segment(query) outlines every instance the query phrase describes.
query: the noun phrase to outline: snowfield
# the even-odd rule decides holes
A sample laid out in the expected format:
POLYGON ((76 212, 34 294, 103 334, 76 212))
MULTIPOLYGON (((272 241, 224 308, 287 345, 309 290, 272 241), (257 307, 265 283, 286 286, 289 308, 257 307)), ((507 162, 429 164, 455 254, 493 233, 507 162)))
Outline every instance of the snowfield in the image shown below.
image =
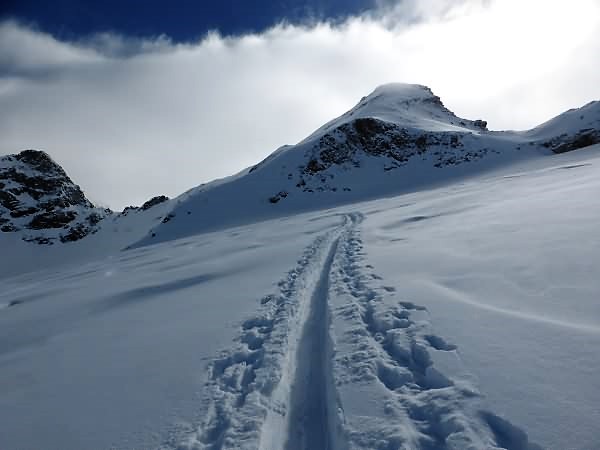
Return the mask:
POLYGON ((425 86, 394 84, 380 87, 344 115, 328 123, 297 145, 281 147, 264 161, 236 175, 199 186, 171 200, 160 195, 120 213, 97 209, 47 153, 31 150, 0 159, 0 449, 329 450, 541 450, 600 450, 600 278, 598 274, 600 247, 600 101, 571 110, 529 131, 488 131, 484 121, 457 117, 425 86))
MULTIPOLYGON (((156 448, 365 449, 600 449, 600 315, 598 266, 599 238, 600 145, 575 152, 533 159, 432 189, 196 235, 130 250, 49 263, 45 269, 14 275, 9 266, 21 264, 18 252, 3 259, 0 319, 0 449, 156 448)), ((40 255, 48 248, 35 246, 40 255)))

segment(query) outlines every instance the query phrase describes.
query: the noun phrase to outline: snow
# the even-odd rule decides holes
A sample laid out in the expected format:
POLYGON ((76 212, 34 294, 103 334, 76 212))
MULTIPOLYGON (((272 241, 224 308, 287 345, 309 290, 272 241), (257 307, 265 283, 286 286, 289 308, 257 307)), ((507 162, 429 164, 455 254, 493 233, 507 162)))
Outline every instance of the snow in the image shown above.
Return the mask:
POLYGON ((528 132, 487 132, 445 110, 428 89, 417 85, 386 85, 361 101, 357 107, 296 146, 284 146, 253 170, 202 186, 148 210, 107 217, 97 233, 71 244, 43 246, 23 242, 16 233, 0 233, 0 281, 0 449, 158 448, 167 449, 355 450, 404 449, 448 450, 477 449, 555 450, 599 448, 600 400, 600 317, 598 263, 600 144, 557 156, 533 142, 579 131, 580 121, 596 127, 597 101, 528 132), (496 148, 475 161, 437 169, 431 154, 419 155, 397 170, 383 171, 388 157, 358 154, 353 162, 329 167, 318 175, 328 179, 320 185, 339 188, 310 192, 295 190, 299 166, 313 156, 315 141, 359 116, 412 127, 411 132, 434 132, 447 137, 459 133, 465 149, 496 148), (267 199, 283 189, 289 194, 272 203, 267 199))
POLYGON ((32 273, 4 279, 0 304, 18 303, 2 310, 0 317, 0 448, 154 448, 175 438, 180 428, 187 429, 186 422, 198 425, 203 410, 202 393, 207 364, 218 355, 221 349, 229 347, 238 327, 260 305, 259 300, 273 289, 273 281, 285 275, 286 267, 294 266, 298 250, 306 246, 324 228, 338 220, 326 219, 312 222, 279 221, 266 228, 241 228, 146 249, 133 250, 77 266, 32 273))
POLYGON ((485 181, 453 188, 426 199, 421 195, 403 200, 411 206, 400 207, 389 201, 385 211, 370 215, 365 240, 372 262, 386 282, 400 287, 400 295, 428 308, 437 332, 458 347, 462 361, 477 378, 486 398, 485 404, 526 429, 531 439, 546 448, 595 448, 600 441, 598 426, 600 422, 600 387, 596 379, 600 364, 597 349, 600 342, 600 306, 596 300, 599 286, 595 268, 600 245, 595 228, 600 212, 597 201, 599 145, 577 153, 554 158, 539 167, 491 178, 485 181))
MULTIPOLYGON (((23 241, 21 233, 0 233, 0 248, 11 257, 0 261, 0 277, 14 275, 29 271, 42 269, 48 267, 59 269, 63 267, 83 263, 92 259, 113 255, 129 245, 145 236, 150 228, 159 224, 163 218, 173 207, 172 202, 164 202, 145 211, 141 210, 131 211, 127 214, 110 214, 102 221, 98 231, 75 243, 57 244, 41 249, 36 245, 23 241)), ((43 236, 51 236, 57 232, 56 230, 41 230, 43 236)))
MULTIPOLYGON (((254 167, 227 178, 200 186, 178 197, 171 212, 172 220, 155 227, 134 246, 143 246, 215 230, 225 226, 237 226, 258 221, 389 196, 394 196, 436 187, 478 176, 517 163, 524 163, 552 153, 543 144, 568 132, 572 134, 589 127, 600 128, 600 102, 593 102, 578 110, 568 111, 538 128, 525 132, 488 132, 477 126, 475 122, 455 117, 428 88, 418 85, 392 84, 382 86, 366 97, 354 108, 321 128, 297 145, 282 147, 254 167), (365 126, 389 128, 402 140, 417 141, 423 137, 426 142, 424 150, 417 145, 403 161, 385 154, 376 155, 365 152, 360 145, 352 142, 352 133, 359 133, 354 127, 358 119, 368 119, 376 122, 365 126), (307 169, 309 160, 318 161, 328 148, 322 139, 332 139, 341 151, 342 160, 314 173, 307 169)), ((367 131, 368 139, 389 141, 389 133, 367 131)))
POLYGON ((598 280, 594 270, 600 245, 594 225, 600 219, 597 205, 599 145, 583 151, 532 161, 441 188, 214 232, 114 254, 101 259, 4 278, 0 314, 0 448, 8 448, 222 448, 305 448, 330 442, 330 448, 534 448, 593 448, 598 442, 600 387, 596 380, 600 365, 600 310, 597 302, 598 280))
POLYGON ((571 109, 556 117, 536 127, 525 134, 529 137, 533 137, 539 139, 547 139, 564 134, 572 133, 577 130, 589 128, 594 128, 598 129, 600 125, 600 101, 593 101, 579 108, 571 109))
POLYGON ((386 122, 397 123, 409 128, 416 128, 427 131, 469 131, 481 132, 481 128, 474 125, 473 121, 460 118, 443 106, 440 99, 426 86, 414 84, 396 83, 391 83, 377 87, 370 95, 365 97, 353 108, 338 118, 331 121, 320 128, 302 142, 309 141, 343 124, 359 118, 375 118, 386 122))

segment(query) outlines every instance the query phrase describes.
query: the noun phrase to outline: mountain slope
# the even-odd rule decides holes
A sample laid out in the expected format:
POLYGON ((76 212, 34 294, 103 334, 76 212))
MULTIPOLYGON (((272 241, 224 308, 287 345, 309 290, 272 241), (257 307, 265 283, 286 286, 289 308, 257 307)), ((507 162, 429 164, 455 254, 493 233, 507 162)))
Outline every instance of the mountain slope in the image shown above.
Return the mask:
POLYGON ((180 196, 166 223, 160 225, 136 245, 147 245, 210 230, 311 210, 438 186, 460 177, 476 175, 517 161, 549 155, 590 145, 600 140, 600 102, 593 102, 578 110, 571 110, 528 132, 490 132, 482 120, 471 121, 457 117, 426 87, 418 85, 392 84, 382 86, 363 99, 351 110, 325 125, 295 146, 283 146, 259 164, 234 176, 198 187, 180 196))
POLYGON ((131 207, 118 214, 94 207, 60 167, 43 152, 30 150, 0 159, 0 231, 17 235, 24 240, 44 244, 69 243, 86 238, 103 230, 135 227, 137 232, 118 236, 112 232, 112 241, 126 247, 149 245, 212 230, 324 208, 440 186, 456 179, 480 175, 515 162, 570 151, 600 142, 600 102, 592 102, 581 108, 568 111, 534 129, 523 132, 487 130, 485 121, 463 119, 452 113, 430 89, 422 85, 390 84, 379 87, 348 112, 326 124, 296 145, 282 147, 258 164, 233 176, 199 186, 170 201, 161 196, 153 198, 140 208, 131 207))
MULTIPOLYGON (((95 231, 76 241, 37 246, 22 240, 29 228, 0 233, 0 368, 0 449, 45 448, 51 449, 112 448, 309 450, 323 448, 360 450, 389 449, 455 450, 460 449, 554 450, 596 448, 599 441, 600 368, 599 235, 600 145, 587 146, 597 129, 598 103, 591 103, 526 132, 489 132, 481 122, 457 120, 425 87, 396 85, 380 88, 381 95, 368 96, 355 110, 322 128, 296 146, 283 147, 253 169, 195 189, 172 201, 157 197, 141 207, 105 215, 95 231), (119 251, 139 239, 154 245, 119 251)), ((40 170, 38 175, 53 177, 57 170, 40 170)), ((48 228, 39 236, 67 230, 48 228)), ((15 155, 10 164, 23 164, 15 155)))
MULTIPOLYGON (((0 279, 0 448, 92 449, 319 449, 326 441, 334 448, 357 450, 390 449, 596 449, 600 419, 600 352, 600 282, 596 270, 600 253, 598 193, 600 186, 600 145, 550 158, 534 158, 485 177, 418 192, 260 222, 112 254, 68 267, 56 267, 67 251, 89 245, 107 245, 121 233, 108 234, 108 226, 74 244, 39 246, 19 241, 22 246, 57 258, 43 270, 0 279)), ((138 220, 155 209, 125 217, 138 220)), ((0 246, 11 258, 18 255, 0 246)))

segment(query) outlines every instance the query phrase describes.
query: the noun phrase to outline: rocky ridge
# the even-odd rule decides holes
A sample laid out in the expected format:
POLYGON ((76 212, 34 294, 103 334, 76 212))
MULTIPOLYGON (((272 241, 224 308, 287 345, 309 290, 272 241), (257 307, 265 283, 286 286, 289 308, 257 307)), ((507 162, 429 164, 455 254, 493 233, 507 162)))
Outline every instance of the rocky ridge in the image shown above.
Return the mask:
POLYGON ((87 199, 81 188, 72 181, 63 168, 46 153, 38 150, 25 150, 17 154, 0 157, 0 233, 19 233, 24 241, 50 245, 57 243, 65 243, 77 241, 97 232, 107 218, 117 219, 132 211, 145 211, 169 199, 164 196, 156 196, 139 207, 131 207, 118 214, 109 209, 97 207, 87 199))

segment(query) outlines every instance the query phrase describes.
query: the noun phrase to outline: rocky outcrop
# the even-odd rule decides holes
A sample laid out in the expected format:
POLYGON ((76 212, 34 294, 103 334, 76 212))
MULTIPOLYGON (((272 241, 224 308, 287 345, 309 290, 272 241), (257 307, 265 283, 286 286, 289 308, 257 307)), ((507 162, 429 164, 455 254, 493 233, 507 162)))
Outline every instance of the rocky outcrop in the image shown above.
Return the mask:
MULTIPOLYGON (((463 141, 466 136, 471 136, 470 132, 451 131, 438 132, 413 129, 373 118, 359 118, 331 130, 320 137, 307 156, 308 160, 302 171, 300 178, 295 186, 306 192, 329 190, 350 190, 330 185, 326 181, 328 177, 327 170, 335 166, 348 169, 360 167, 361 159, 366 156, 385 158, 384 172, 405 166, 412 158, 428 154, 434 167, 439 168, 452 165, 457 165, 482 158, 491 150, 485 146, 465 148, 463 141)), ((276 195, 268 200, 274 204, 285 196, 276 195)), ((481 121, 481 127, 485 129, 486 123, 481 121)))
POLYGON ((600 143, 600 130, 592 128, 586 128, 588 129, 583 129, 576 133, 571 135, 567 134, 563 134, 543 143, 543 146, 550 149, 555 153, 559 154, 583 148, 600 143))
POLYGON ((45 152, 34 150, 25 150, 18 154, 0 157, 0 232, 22 232, 23 240, 45 244, 51 244, 55 242, 69 242, 78 240, 96 231, 101 220, 112 212, 94 206, 86 197, 78 185, 74 184, 62 167, 52 160, 45 152))
POLYGON ((141 207, 142 210, 147 210, 157 205, 165 202, 169 200, 168 196, 161 195, 160 196, 156 196, 145 202, 141 207))

